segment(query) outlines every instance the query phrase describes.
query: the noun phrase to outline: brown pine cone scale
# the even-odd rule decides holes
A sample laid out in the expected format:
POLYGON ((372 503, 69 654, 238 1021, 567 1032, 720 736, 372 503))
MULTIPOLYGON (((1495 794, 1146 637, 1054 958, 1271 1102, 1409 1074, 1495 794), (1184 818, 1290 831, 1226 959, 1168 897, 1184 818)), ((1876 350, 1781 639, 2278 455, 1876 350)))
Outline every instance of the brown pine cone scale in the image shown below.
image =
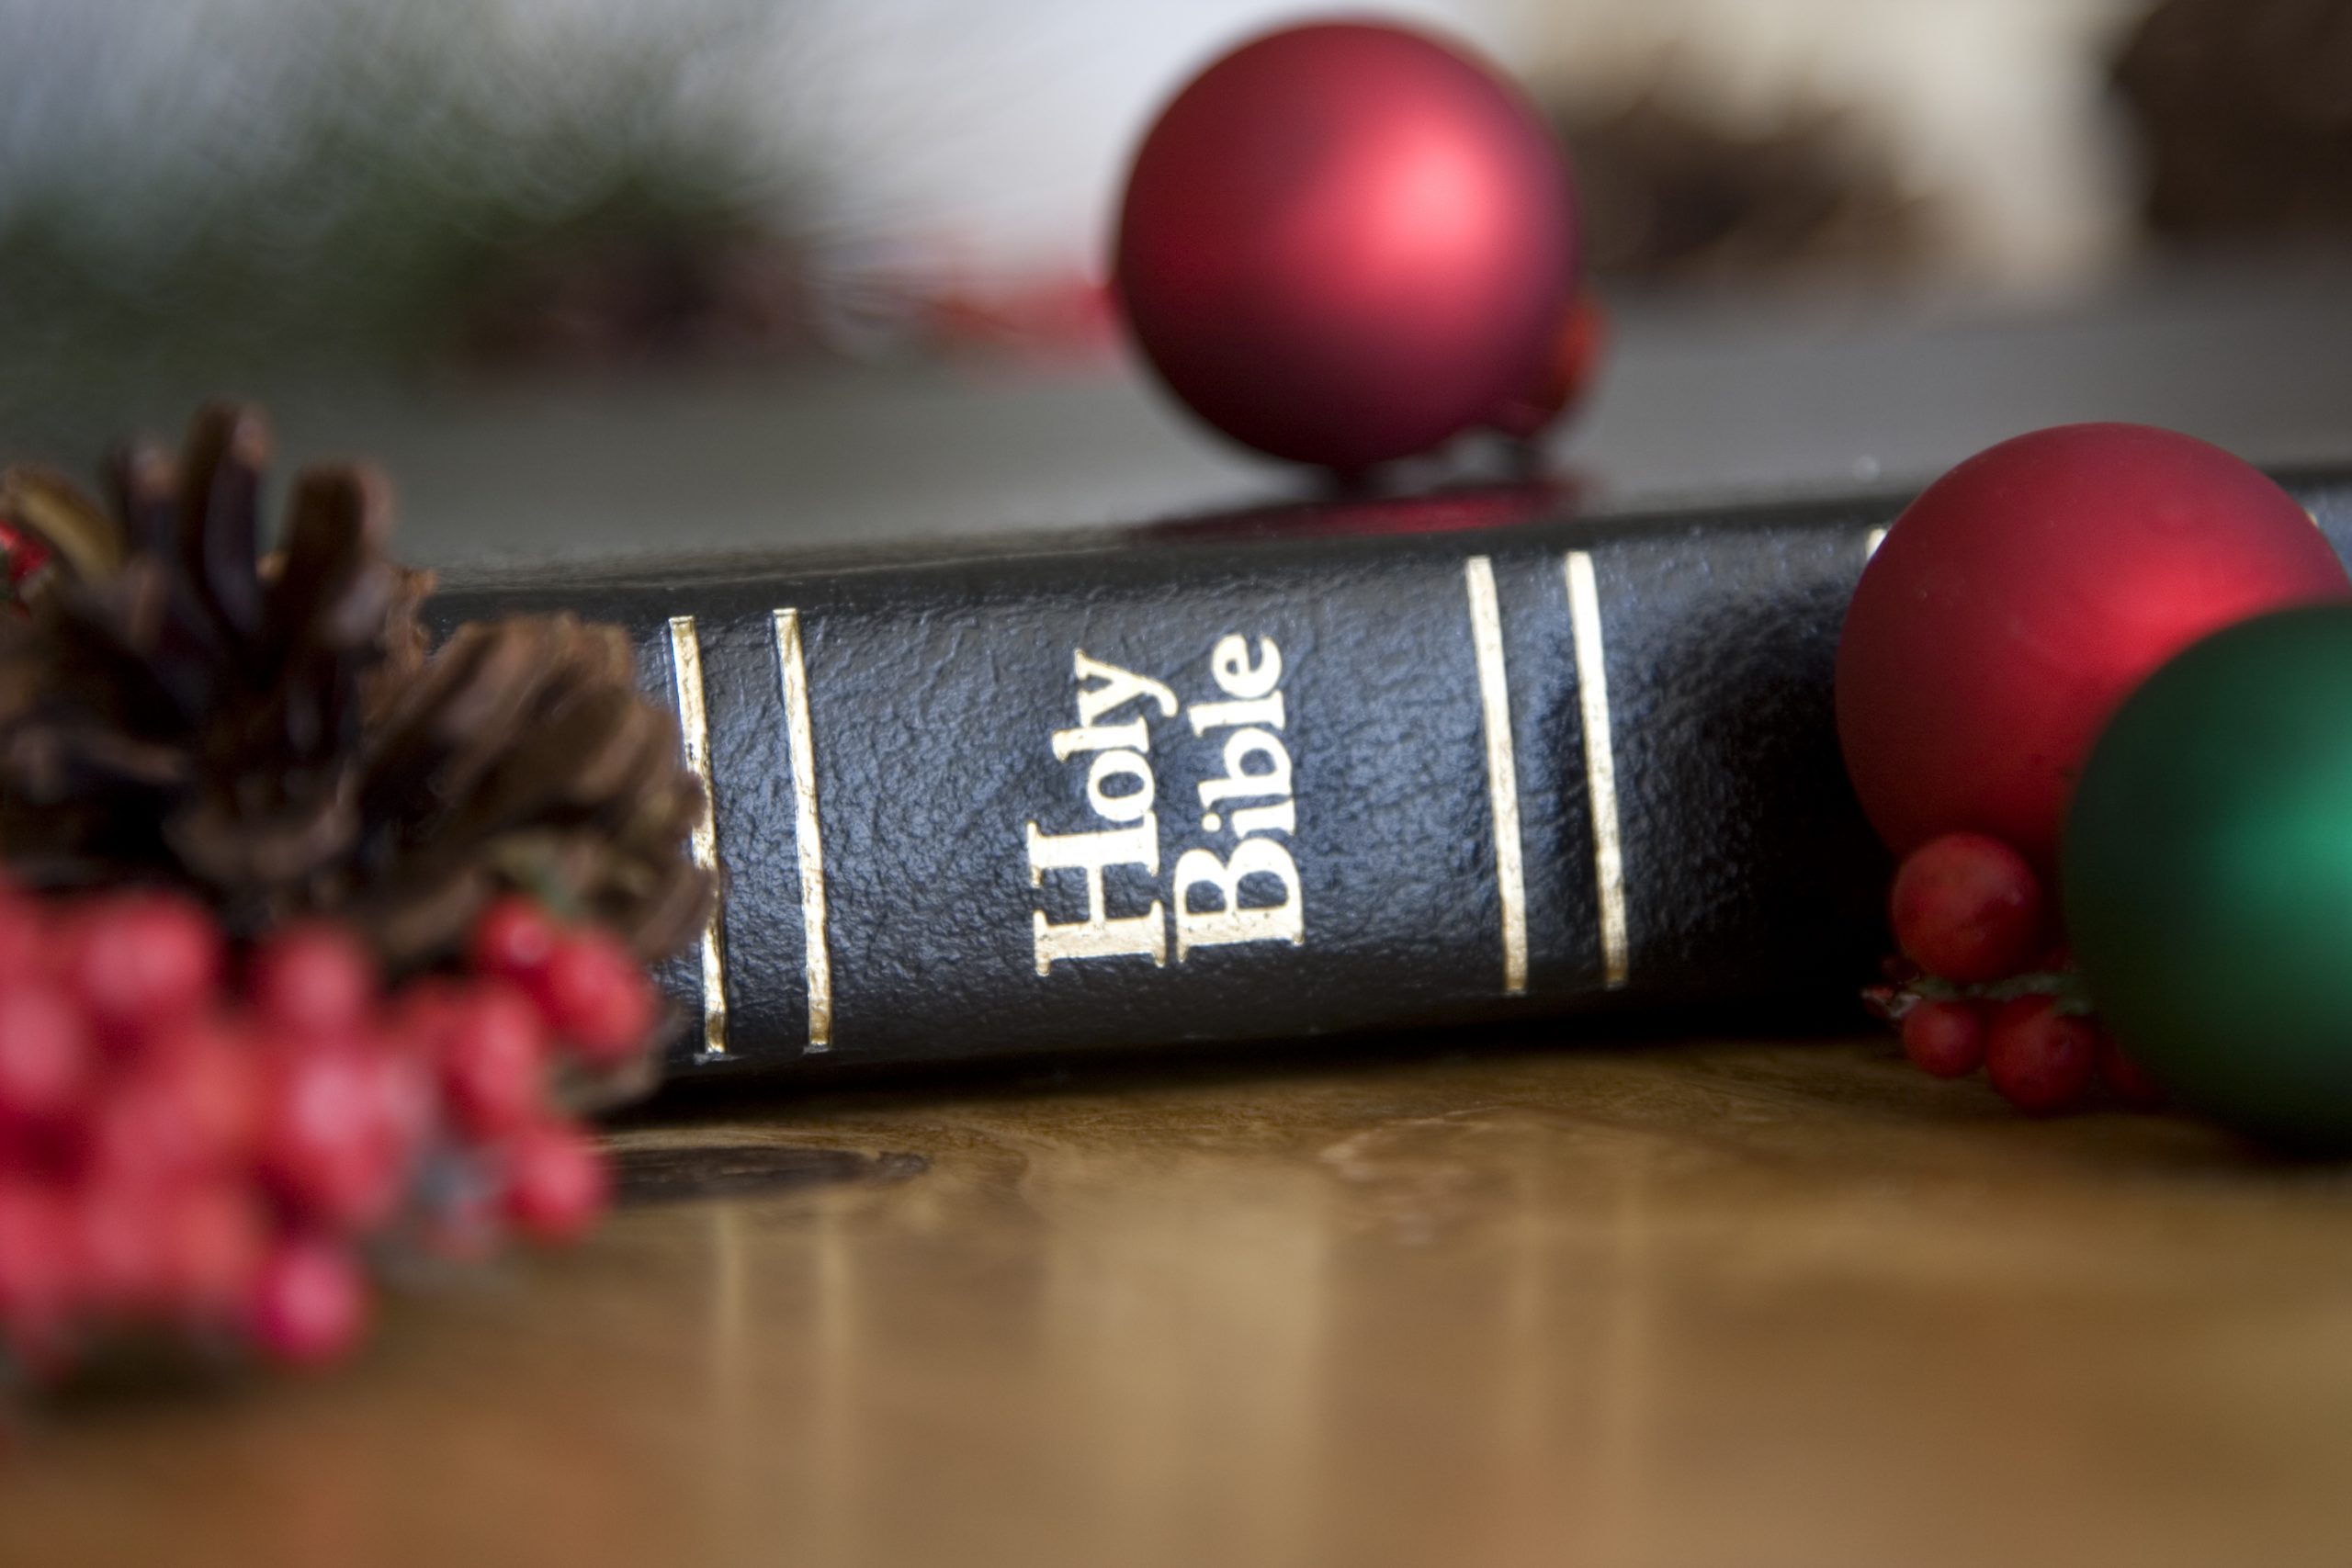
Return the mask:
POLYGON ((200 897, 242 937, 309 914, 353 920, 397 974, 450 960, 491 897, 520 887, 563 914, 608 925, 644 959, 675 951, 699 929, 714 890, 686 847, 705 801, 681 758, 674 718, 639 693, 628 639, 619 629, 548 615, 467 625, 435 649, 418 614, 432 582, 389 558, 390 486, 366 465, 326 465, 297 476, 279 551, 263 555, 260 503, 271 438, 258 411, 224 402, 201 412, 177 461, 151 446, 133 446, 111 466, 109 511, 49 470, 18 467, 0 476, 0 524, 49 544, 57 560, 21 615, 0 615, 0 855, 17 879, 45 889, 124 884, 173 886, 200 897))

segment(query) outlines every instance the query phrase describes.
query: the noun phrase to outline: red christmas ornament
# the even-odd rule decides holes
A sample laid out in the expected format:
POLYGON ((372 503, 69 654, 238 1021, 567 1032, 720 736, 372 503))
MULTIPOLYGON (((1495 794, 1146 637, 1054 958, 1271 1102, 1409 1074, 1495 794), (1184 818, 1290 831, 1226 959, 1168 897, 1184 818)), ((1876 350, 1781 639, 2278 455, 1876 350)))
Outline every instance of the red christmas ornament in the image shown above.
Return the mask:
POLYGON ((1507 421, 1514 408, 1544 400, 1556 384, 1575 275, 1576 227, 1568 173, 1555 141, 1531 106, 1493 70, 1429 38, 1384 24, 1305 25, 1259 39, 1214 63, 1168 107, 1143 143, 1128 182, 1115 255, 1119 288, 1134 333, 1167 384, 1203 418, 1236 439, 1276 456, 1351 470, 1427 450, 1477 424, 1507 421))
POLYGON ((1876 830, 1899 855, 1949 831, 1984 832, 2011 844, 2047 876, 2053 863, 2063 812, 2091 741, 2115 706, 2164 660, 2209 632, 2262 611, 2352 594, 2344 567, 2308 514, 2258 471, 2221 449, 2170 431, 2111 423, 2055 427, 2004 442, 1962 463, 1928 488, 1898 519, 1864 572, 1845 621, 1835 677, 1838 724, 1849 775, 1876 830))

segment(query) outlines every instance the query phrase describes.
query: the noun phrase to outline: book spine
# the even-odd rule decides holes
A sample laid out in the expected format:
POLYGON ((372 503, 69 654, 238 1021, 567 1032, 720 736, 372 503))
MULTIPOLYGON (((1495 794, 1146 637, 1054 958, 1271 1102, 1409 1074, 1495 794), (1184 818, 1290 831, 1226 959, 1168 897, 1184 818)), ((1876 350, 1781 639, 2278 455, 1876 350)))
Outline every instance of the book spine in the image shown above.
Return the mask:
MULTIPOLYGON (((631 569, 594 577, 455 585, 435 605, 444 620, 559 606, 630 628, 646 685, 676 705, 688 759, 708 784, 713 808, 694 849, 723 872, 724 897, 702 941, 664 978, 695 1021, 671 1063, 680 1076, 1270 1038, 1573 1011, 1826 1000, 1871 971, 1886 866, 1844 783, 1829 701, 1837 634, 1852 586, 1899 502, 1851 501, 1614 521, 1553 518, 1462 532, 1225 536, 1148 530, 1107 546, 852 568, 631 569)), ((2352 528, 2345 486, 2304 485, 2338 528, 2352 528)))

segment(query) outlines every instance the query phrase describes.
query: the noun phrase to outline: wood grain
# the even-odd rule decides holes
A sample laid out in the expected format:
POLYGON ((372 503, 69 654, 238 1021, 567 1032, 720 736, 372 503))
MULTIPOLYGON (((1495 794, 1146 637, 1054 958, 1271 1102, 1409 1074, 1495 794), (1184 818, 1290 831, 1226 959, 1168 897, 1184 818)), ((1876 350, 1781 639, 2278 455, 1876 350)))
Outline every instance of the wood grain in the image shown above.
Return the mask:
POLYGON ((0 1467, 0 1559, 11 1564, 914 1563, 971 1564, 2344 1562, 2352 1540, 2352 1192, 2341 1169, 2277 1164, 2188 1122, 2113 1113, 2030 1123, 1973 1085, 1927 1081, 1874 1042, 1517 1054, 829 1097, 690 1109, 616 1134, 665 1200, 630 1208, 584 1250, 408 1299, 359 1365, 334 1378, 86 1401, 34 1424, 0 1467), (683 1201, 700 1146, 730 1198, 683 1201))

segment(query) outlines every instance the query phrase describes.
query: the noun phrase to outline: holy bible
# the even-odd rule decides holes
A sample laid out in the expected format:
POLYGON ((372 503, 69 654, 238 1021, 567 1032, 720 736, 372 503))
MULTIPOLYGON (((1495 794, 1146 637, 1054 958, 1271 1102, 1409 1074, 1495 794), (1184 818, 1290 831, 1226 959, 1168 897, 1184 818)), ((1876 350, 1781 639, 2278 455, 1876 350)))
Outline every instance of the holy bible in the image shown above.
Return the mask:
MULTIPOLYGON (((646 687, 675 705, 686 755, 712 803, 694 849, 722 874, 723 897, 701 940, 663 977, 691 1020, 668 1065, 680 1077, 1244 1041, 1473 1021, 1713 1005, 1764 1017, 1851 992, 1882 950, 1885 862, 1845 784, 1832 719, 1831 669, 1846 600, 1901 498, 1849 498, 1611 517, 1580 516, 1556 493, 1529 489, 1340 503, 1041 541, 829 560, 734 558, 455 577, 435 604, 446 624, 497 611, 565 608, 630 629, 646 687)), ((2285 477, 2340 548, 2352 539, 2352 474, 2285 477)))

